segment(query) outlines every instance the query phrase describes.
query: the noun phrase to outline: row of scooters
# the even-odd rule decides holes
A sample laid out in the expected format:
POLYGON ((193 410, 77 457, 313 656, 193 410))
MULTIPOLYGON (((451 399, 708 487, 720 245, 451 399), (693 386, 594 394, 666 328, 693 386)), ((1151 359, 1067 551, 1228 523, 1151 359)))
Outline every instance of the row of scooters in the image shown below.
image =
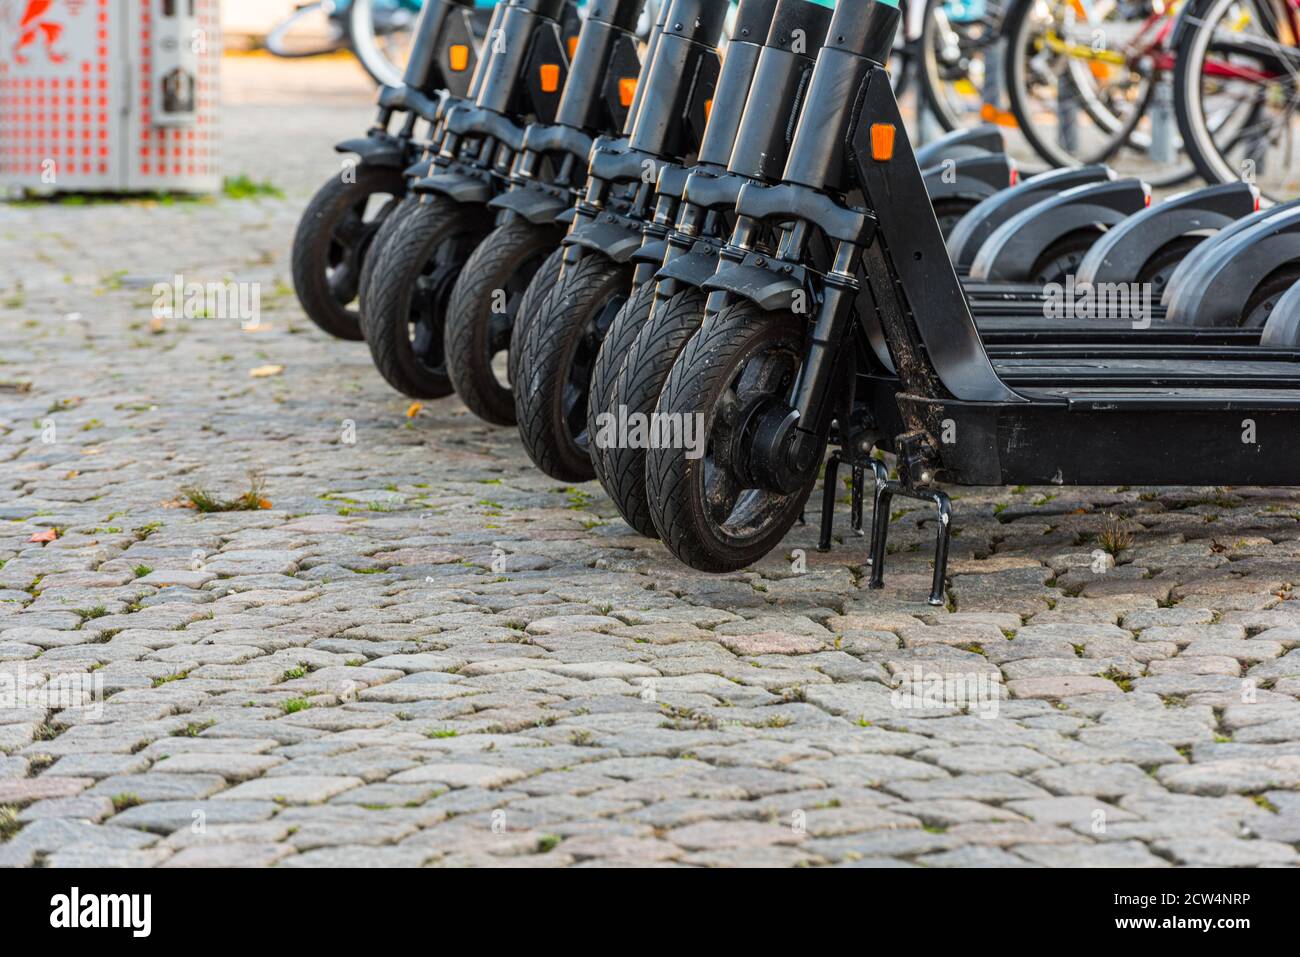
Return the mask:
POLYGON ((825 473, 822 543, 829 548, 839 466, 850 467, 854 528, 863 528, 863 497, 873 494, 872 584, 883 585, 891 498, 921 498, 938 508, 932 603, 943 602, 952 503, 936 484, 1243 484, 1294 472, 1229 447, 1189 461, 1185 446, 1255 407, 1282 431, 1300 414, 1293 352, 1300 352, 1300 204, 1266 207, 1248 184, 1208 187, 1153 203, 1149 188, 1098 165, 1021 176, 994 128, 959 132, 913 152, 884 68, 899 23, 896 7, 874 0, 831 7, 811 0, 741 0, 719 50, 729 5, 719 0, 671 0, 643 46, 634 35, 643 0, 594 0, 580 21, 570 0, 515 0, 499 5, 481 47, 474 44, 464 0, 435 0, 424 7, 404 87, 382 90, 376 127, 338 148, 360 159, 324 186, 305 214, 294 247, 294 282, 307 314, 333 335, 366 341, 385 380, 413 399, 458 394, 470 410, 493 425, 517 425, 528 455, 547 474, 570 483, 598 477, 628 523, 701 571, 742 569, 778 546, 825 473), (1127 449, 1131 468, 1097 463, 1127 449))

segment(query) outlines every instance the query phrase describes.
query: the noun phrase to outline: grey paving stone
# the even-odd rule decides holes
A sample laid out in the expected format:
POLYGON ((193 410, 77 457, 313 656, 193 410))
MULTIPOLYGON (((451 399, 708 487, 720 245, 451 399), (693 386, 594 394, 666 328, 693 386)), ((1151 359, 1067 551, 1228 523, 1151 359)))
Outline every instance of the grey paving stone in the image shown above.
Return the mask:
POLYGON ((293 233, 313 189, 335 166, 334 141, 373 122, 373 89, 346 67, 244 59, 224 63, 224 145, 241 170, 284 187, 286 197, 190 204, 8 205, 0 238, 0 324, 6 375, 32 388, 4 394, 0 544, 0 675, 95 675, 105 699, 87 707, 8 709, 0 715, 0 805, 16 808, 21 828, 0 850, 8 866, 917 866, 1289 865, 1299 835, 1300 602, 1288 596, 1300 550, 1292 490, 962 489, 950 582, 956 612, 924 605, 932 530, 923 509, 904 510, 886 591, 864 588, 861 540, 818 556, 812 527, 798 526, 770 557, 732 576, 699 576, 626 528, 595 484, 569 490, 532 467, 513 432, 482 426, 452 397, 409 409, 375 374, 369 358, 316 332, 286 289, 293 233), (255 334, 216 319, 140 327, 144 279, 183 270, 191 280, 255 280, 267 293, 255 334), (982 677, 1001 693, 993 700, 902 701, 894 684, 917 673, 982 677), (249 469, 260 472, 267 509, 207 513, 177 506, 194 485, 230 499, 249 489, 249 469), (1091 546, 1113 513, 1133 516, 1135 542, 1104 575, 1093 575, 1091 546), (95 320, 70 348, 70 324, 28 320, 77 312, 95 320), (294 151, 266 150, 293 116, 294 151), (5 308, 15 277, 22 277, 28 308, 5 308), (319 69, 326 82, 284 81, 288 70, 319 69), (795 575, 787 555, 805 550, 808 572, 795 575), (62 537, 43 547, 29 538, 53 526, 62 537), (55 443, 28 423, 55 420, 55 443))

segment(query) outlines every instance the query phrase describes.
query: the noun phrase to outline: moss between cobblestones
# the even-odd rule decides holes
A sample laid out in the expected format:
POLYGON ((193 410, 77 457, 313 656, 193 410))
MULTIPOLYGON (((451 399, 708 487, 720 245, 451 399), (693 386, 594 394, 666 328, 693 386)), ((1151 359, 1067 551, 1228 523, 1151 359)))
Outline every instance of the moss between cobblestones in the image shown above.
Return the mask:
POLYGON ((18 808, 6 805, 0 807, 0 843, 8 842, 23 826, 18 819, 18 808))

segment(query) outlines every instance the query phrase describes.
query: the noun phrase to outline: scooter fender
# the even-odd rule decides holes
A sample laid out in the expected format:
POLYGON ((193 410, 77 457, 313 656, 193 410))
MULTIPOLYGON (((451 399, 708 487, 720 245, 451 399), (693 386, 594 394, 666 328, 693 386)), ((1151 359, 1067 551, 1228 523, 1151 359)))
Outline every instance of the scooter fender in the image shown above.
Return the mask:
POLYGON ((362 164, 375 167, 388 168, 402 168, 407 162, 406 153, 402 145, 395 140, 387 137, 372 136, 343 141, 335 146, 336 152, 343 154, 354 154, 358 156, 362 164))
POLYGON ((959 272, 968 271, 984 243, 992 233, 1008 219, 1042 200, 1083 184, 1100 182, 1114 178, 1114 174, 1102 164, 1053 170, 1023 180, 1015 186, 992 195, 975 206, 956 224, 946 242, 950 258, 959 272))
POLYGON ((406 168, 404 175, 408 181, 413 181, 425 179, 430 175, 435 165, 435 161, 432 157, 428 157, 406 168))
POLYGON ((1287 214, 1291 210, 1300 209, 1300 199, 1254 212, 1225 226, 1215 235, 1196 247, 1179 264, 1171 275, 1162 295, 1162 304, 1170 308, 1183 290, 1195 284, 1197 277, 1202 273, 1202 265, 1222 247, 1234 241, 1235 237, 1267 219, 1287 214))
POLYGON ((631 258, 633 262, 640 263, 653 264, 657 267, 663 261, 668 249, 668 242, 662 239, 649 241, 644 241, 631 258))
POLYGON ((801 300, 806 303, 802 269, 788 274, 777 272, 766 266, 758 266, 757 261, 760 257, 756 254, 751 254, 741 263, 722 266, 713 277, 705 281, 701 287, 707 292, 722 291, 753 302, 766 312, 792 311, 801 300))
POLYGON ((642 238, 640 233, 630 230, 618 223, 604 222, 599 221, 586 224, 565 236, 564 246, 578 246, 601 254, 618 263, 628 263, 641 246, 642 238))
POLYGON ((1171 197, 1118 223, 1093 245, 1079 265, 1077 282, 1094 284, 1102 282, 1121 283, 1145 281, 1147 263, 1171 243, 1191 234, 1209 230, 1216 231, 1252 213, 1258 201, 1258 192, 1246 183, 1234 182, 1194 190, 1171 197))
POLYGON ((437 173, 412 183, 412 189, 416 194, 423 195, 433 194, 445 196, 459 203, 471 203, 486 204, 492 197, 492 190, 488 184, 472 177, 454 173, 437 173))
POLYGON ((658 281, 673 280, 685 285, 700 289, 718 272, 719 252, 718 247, 707 243, 697 243, 690 251, 671 260, 662 267, 655 276, 658 281))
POLYGON ((512 211, 532 224, 547 225, 554 223, 559 215, 569 208, 569 204, 537 189, 514 189, 490 200, 487 205, 491 208, 512 211))
POLYGON ((1071 233, 1097 225, 1109 227, 1146 208, 1150 198, 1147 187, 1137 179, 1125 179, 1080 186, 1044 200, 1010 218, 989 236, 971 265, 970 274, 974 279, 998 281, 1028 281, 1035 261, 1042 251, 1071 233))
POLYGON ((951 200, 966 200, 978 202, 1014 185, 1016 174, 1015 162, 1003 154, 983 154, 972 157, 943 162, 923 171, 922 176, 933 204, 951 200))
POLYGON ((960 161, 972 157, 1005 152, 1006 147, 1004 135, 999 127, 986 124, 974 128, 954 131, 915 151, 915 157, 919 168, 923 170, 940 165, 947 160, 960 161))
POLYGON ((1262 283, 1280 269, 1300 263, 1300 210, 1290 209, 1268 217, 1220 244, 1203 260, 1200 271, 1171 298, 1168 319, 1177 324, 1201 327, 1238 326, 1244 323, 1243 311, 1262 283))

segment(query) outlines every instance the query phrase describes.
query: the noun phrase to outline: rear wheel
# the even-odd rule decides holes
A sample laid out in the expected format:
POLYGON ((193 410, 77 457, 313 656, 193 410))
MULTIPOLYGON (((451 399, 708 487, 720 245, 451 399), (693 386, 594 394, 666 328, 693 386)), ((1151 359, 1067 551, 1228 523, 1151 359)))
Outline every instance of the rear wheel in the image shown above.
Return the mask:
POLYGON ((1076 274, 1079 266, 1088 251, 1101 235, 1100 230, 1089 228, 1074 231, 1058 239, 1043 252, 1035 262, 1030 272, 1032 282, 1041 285, 1053 283, 1064 283, 1068 276, 1076 274))
POLYGON ((395 389, 413 398, 432 399, 450 395, 453 390, 445 365, 444 326, 450 293, 469 255, 490 231, 495 217, 485 208, 438 197, 414 210, 384 250, 373 275, 366 311, 366 338, 378 370, 395 389))
POLYGON ((361 341, 360 314, 357 306, 362 270, 375 237, 407 190, 401 170, 360 165, 354 168, 355 177, 333 176, 317 193, 300 220, 293 245, 292 268, 295 292, 307 315, 323 330, 340 339, 361 341))
POLYGON ((1158 249, 1140 268, 1137 277, 1138 283, 1150 283, 1153 288, 1153 299, 1157 302, 1161 301, 1165 289, 1178 265, 1198 246, 1206 240, 1204 236, 1189 235, 1178 237, 1158 249))
POLYGON ((449 375, 458 394, 470 411, 491 424, 506 426, 516 424, 514 396, 504 366, 498 375, 498 358, 510 351, 514 323, 527 288, 549 254, 559 245, 562 235, 556 227, 535 225, 523 219, 515 219, 494 230, 468 260, 451 294, 445 331, 445 348, 449 375))
POLYGON ((703 447, 687 448, 686 443, 668 443, 648 451, 646 469, 650 513, 663 542, 679 559, 694 568, 711 573, 733 572, 756 562, 777 546, 799 517, 818 477, 815 468, 798 491, 783 493, 757 487, 748 470, 749 428, 764 409, 787 398, 800 368, 805 326, 791 313, 765 314, 748 302, 731 307, 704 325, 685 347, 666 383, 655 412, 681 423, 683 437, 692 429, 702 429, 703 447))
POLYGON ((1242 314, 1242 324, 1244 328, 1263 329, 1266 325, 1279 300, 1294 285, 1300 281, 1300 266, 1289 263, 1278 268, 1261 282, 1245 305, 1242 314))
MULTIPOLYGON (((594 437, 599 434, 600 416, 604 413, 618 414, 615 396, 616 384, 631 347, 649 319, 655 299, 657 283, 647 282, 637 289, 615 318, 602 343, 593 374, 588 407, 588 433, 594 437)), ((605 468, 605 448, 597 441, 591 448, 591 458, 597 478, 608 488, 607 475, 605 468)))
MULTIPOLYGON (((626 360, 614 386, 612 402, 630 417, 635 414, 653 416, 666 382, 678 357, 705 320, 706 294, 692 287, 661 303, 626 354, 626 360)), ((647 537, 658 537, 647 497, 646 468, 647 449, 624 442, 615 444, 603 450, 606 473, 603 484, 627 523, 647 537)))
POLYGON ((516 413, 525 449, 540 470, 557 479, 579 482, 594 478, 586 420, 591 377, 602 340, 629 295, 633 272, 631 264, 621 264, 595 253, 568 267, 560 284, 527 328, 519 361, 519 376, 515 384, 516 413))

